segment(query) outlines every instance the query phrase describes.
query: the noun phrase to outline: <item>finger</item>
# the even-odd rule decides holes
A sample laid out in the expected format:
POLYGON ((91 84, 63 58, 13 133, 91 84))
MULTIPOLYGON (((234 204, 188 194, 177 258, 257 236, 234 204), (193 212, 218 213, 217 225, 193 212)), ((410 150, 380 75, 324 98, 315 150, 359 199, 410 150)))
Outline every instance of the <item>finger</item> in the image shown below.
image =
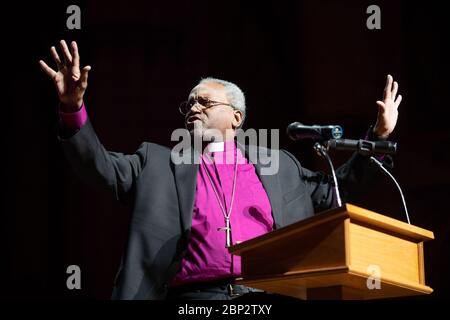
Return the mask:
POLYGON ((53 45, 50 50, 51 52, 51 54, 55 62, 56 63, 59 70, 64 66, 57 52, 55 47, 53 45))
POLYGON ((382 101, 376 101, 376 104, 380 107, 384 109, 385 107, 385 103, 382 101))
POLYGON ((395 104, 397 108, 398 108, 402 100, 402 95, 398 95, 397 99, 395 100, 395 104))
POLYGON ((380 101, 377 101, 376 103, 378 107, 378 113, 380 114, 384 114, 386 112, 386 108, 384 102, 380 101))
POLYGON ((71 45, 73 60, 73 67, 75 67, 79 68, 79 63, 80 59, 77 45, 75 41, 72 41, 71 45))
POLYGON ((398 89, 398 84, 395 80, 393 83, 393 87, 391 95, 392 99, 394 99, 395 101, 397 93, 398 89))
POLYGON ((57 73, 44 62, 45 61, 40 60, 39 62, 41 67, 47 75, 53 79, 57 73))
POLYGON ((67 46, 66 42, 63 39, 62 41, 61 39, 60 44, 63 54, 66 66, 68 64, 72 64, 72 57, 67 46))
POLYGON ((384 99, 389 99, 391 98, 392 84, 392 77, 391 75, 387 75, 386 85, 384 91, 384 99))
POLYGON ((84 90, 87 86, 88 74, 91 69, 91 67, 90 66, 86 66, 82 69, 81 73, 80 80, 82 88, 84 88, 84 90))

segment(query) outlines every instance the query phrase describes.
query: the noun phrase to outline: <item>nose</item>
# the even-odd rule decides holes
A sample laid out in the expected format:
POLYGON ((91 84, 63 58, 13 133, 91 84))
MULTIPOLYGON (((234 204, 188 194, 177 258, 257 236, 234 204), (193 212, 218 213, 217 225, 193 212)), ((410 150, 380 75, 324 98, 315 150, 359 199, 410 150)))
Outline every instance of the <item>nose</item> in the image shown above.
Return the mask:
POLYGON ((191 106, 190 111, 189 113, 193 111, 197 111, 196 110, 199 112, 202 112, 202 108, 201 104, 197 101, 195 101, 195 103, 191 106))

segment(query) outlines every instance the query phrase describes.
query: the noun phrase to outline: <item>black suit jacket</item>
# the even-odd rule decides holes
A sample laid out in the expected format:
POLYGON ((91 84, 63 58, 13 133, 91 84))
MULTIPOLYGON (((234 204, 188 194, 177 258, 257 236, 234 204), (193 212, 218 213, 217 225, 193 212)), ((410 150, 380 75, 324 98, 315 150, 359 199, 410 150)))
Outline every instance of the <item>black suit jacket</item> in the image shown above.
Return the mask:
MULTIPOLYGON (((198 165, 192 164, 183 164, 175 165, 171 160, 171 149, 156 144, 144 142, 134 154, 128 155, 104 150, 89 121, 75 134, 67 139, 60 139, 63 150, 72 166, 84 178, 110 189, 113 193, 116 199, 132 199, 132 207, 128 238, 120 269, 117 275, 113 292, 113 299, 163 299, 166 295, 168 284, 179 269, 181 260, 186 251, 190 231, 195 194, 198 165)), ((279 171, 273 175, 261 175, 261 163, 267 163, 266 157, 272 151, 259 147, 238 145, 249 159, 257 159, 249 156, 258 156, 261 160, 253 163, 271 203, 273 217, 276 229, 306 218, 333 206, 333 193, 328 176, 303 168, 294 156, 281 149, 279 153, 279 171)), ((352 187, 371 180, 373 167, 365 157, 354 154, 337 172, 340 181, 341 193, 345 196, 352 187)))

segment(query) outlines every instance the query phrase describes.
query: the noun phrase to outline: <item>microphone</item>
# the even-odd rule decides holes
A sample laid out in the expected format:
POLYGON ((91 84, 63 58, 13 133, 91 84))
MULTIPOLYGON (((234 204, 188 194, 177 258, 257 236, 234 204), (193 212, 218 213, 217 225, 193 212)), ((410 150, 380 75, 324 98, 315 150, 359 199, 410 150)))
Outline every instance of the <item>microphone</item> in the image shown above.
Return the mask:
POLYGON ((361 140, 341 139, 330 139, 326 144, 328 149, 345 150, 356 151, 363 155, 384 154, 395 154, 397 151, 397 143, 389 141, 370 141, 359 139, 361 140))
POLYGON ((311 139, 315 141, 322 141, 332 139, 340 139, 343 135, 343 130, 341 126, 337 125, 332 125, 322 126, 316 125, 310 126, 304 125, 298 122, 295 122, 290 124, 287 128, 287 134, 293 141, 304 139, 311 139))

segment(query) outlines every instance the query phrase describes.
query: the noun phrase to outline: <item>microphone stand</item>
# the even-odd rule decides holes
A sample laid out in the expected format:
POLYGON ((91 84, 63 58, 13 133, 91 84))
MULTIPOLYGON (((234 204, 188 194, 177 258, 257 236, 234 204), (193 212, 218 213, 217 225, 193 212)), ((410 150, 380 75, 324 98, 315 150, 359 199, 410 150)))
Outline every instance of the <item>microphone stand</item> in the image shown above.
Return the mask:
POLYGON ((400 187, 400 186, 392 174, 385 168, 384 167, 382 163, 374 157, 372 156, 371 155, 370 159, 373 163, 377 164, 383 171, 384 172, 393 180, 397 187, 400 193, 407 220, 408 224, 411 224, 405 199, 401 188, 400 187))
MULTIPOLYGON (((375 149, 375 143, 371 141, 361 140, 357 141, 351 140, 347 140, 352 142, 351 145, 347 146, 344 143, 343 148, 337 148, 344 150, 355 150, 359 153, 363 155, 369 155, 371 161, 377 165, 387 175, 393 180, 397 187, 400 193, 408 224, 411 224, 408 211, 403 193, 398 183, 391 173, 385 168, 382 163, 373 156, 375 149)), ((331 171, 333 180, 332 185, 334 189, 338 206, 341 207, 342 205, 342 201, 340 195, 339 188, 335 171, 333 164, 329 155, 327 151, 332 145, 336 149, 337 143, 341 139, 333 139, 335 140, 324 141, 326 147, 319 142, 315 142, 314 149, 318 155, 326 159, 330 171, 331 171)), ((395 153, 396 149, 396 143, 389 142, 388 147, 393 148, 393 152, 388 150, 386 153, 395 153)), ((346 139, 342 139, 345 143, 346 139)))
MULTIPOLYGON (((333 166, 330 158, 327 152, 327 150, 324 146, 317 142, 316 141, 314 148, 318 154, 326 159, 328 163, 329 168, 332 173, 333 177, 333 183, 335 188, 338 204, 341 207, 341 201, 338 187, 337 180, 333 166)), ((387 175, 393 180, 395 184, 399 191, 402 201, 403 206, 408 224, 411 224, 409 215, 405 199, 402 190, 400 186, 392 174, 384 167, 382 163, 373 156, 370 156, 370 160, 374 163, 387 175)), ((365 148, 365 144, 360 142, 356 145, 358 146, 357 152, 363 155, 370 155, 374 152, 365 148)), ((326 142, 329 148, 329 142, 326 142)), ((360 140, 364 142, 366 141, 360 140)))
POLYGON ((339 190, 337 179, 335 172, 334 167, 326 149, 323 145, 318 142, 314 143, 314 148, 318 155, 326 159, 330 171, 331 171, 333 179, 332 185, 335 191, 338 206, 341 207, 342 203, 340 195, 339 190))

